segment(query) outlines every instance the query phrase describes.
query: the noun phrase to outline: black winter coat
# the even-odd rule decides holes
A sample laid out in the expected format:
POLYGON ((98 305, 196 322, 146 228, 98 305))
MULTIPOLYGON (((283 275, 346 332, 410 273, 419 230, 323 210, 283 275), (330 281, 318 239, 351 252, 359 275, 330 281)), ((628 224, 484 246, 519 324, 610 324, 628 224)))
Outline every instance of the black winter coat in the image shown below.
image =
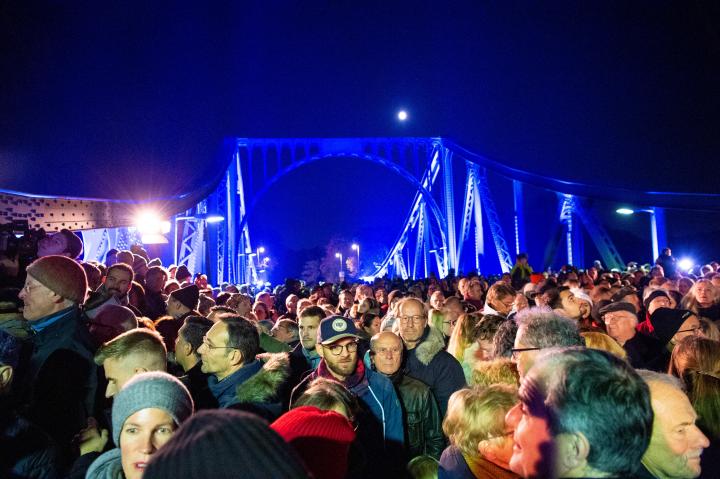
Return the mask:
MULTIPOLYGON (((87 426, 87 418, 94 414, 97 379, 97 368, 93 360, 94 351, 92 338, 80 318, 80 312, 76 307, 63 312, 59 319, 31 337, 25 355, 26 359, 21 370, 20 397, 25 408, 22 412, 30 421, 49 434, 65 453, 73 438, 79 431, 87 426)), ((68 460, 74 459, 66 456, 68 460)))
POLYGON ((420 342, 414 349, 408 351, 406 366, 407 375, 420 381, 429 386, 439 406, 441 417, 445 416, 450 396, 456 391, 463 388, 467 385, 462 367, 455 357, 445 351, 445 343, 441 332, 427 326, 420 342))
POLYGON ((417 380, 405 375, 398 375, 390 377, 401 401, 406 436, 405 441, 409 459, 422 455, 429 455, 438 460, 445 446, 445 440, 441 427, 442 421, 436 401, 428 386, 417 380))

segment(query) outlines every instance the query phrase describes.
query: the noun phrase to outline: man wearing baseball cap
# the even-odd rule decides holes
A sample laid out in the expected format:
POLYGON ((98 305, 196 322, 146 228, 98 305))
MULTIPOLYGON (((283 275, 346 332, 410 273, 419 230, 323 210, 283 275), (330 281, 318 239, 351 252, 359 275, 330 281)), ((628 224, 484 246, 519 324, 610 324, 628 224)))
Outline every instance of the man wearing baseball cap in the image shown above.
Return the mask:
POLYGON ((363 410, 359 416, 358 438, 369 458, 383 458, 389 466, 393 467, 392 461, 397 461, 403 457, 404 432, 401 405, 391 382, 388 378, 365 367, 363 361, 358 359, 358 343, 360 338, 352 319, 341 316, 330 316, 320 322, 316 347, 318 353, 322 358, 317 369, 303 379, 293 391, 291 397, 291 405, 300 396, 314 379, 323 378, 339 382, 356 396, 363 410))
POLYGON ((629 362, 633 367, 658 371, 663 371, 667 369, 668 354, 663 351, 663 345, 654 338, 637 331, 638 320, 635 307, 630 303, 622 301, 610 303, 600 309, 599 314, 606 326, 607 333, 625 349, 629 362))
POLYGON ((87 280, 83 268, 75 261, 65 256, 51 255, 40 258, 28 266, 26 282, 19 296, 24 301, 23 316, 28 322, 32 331, 32 354, 24 365, 19 394, 27 408, 25 412, 32 421, 43 429, 62 447, 69 446, 75 434, 87 426, 87 417, 93 413, 97 376, 96 367, 93 361, 93 340, 88 330, 81 321, 80 306, 84 303, 87 291, 87 280))

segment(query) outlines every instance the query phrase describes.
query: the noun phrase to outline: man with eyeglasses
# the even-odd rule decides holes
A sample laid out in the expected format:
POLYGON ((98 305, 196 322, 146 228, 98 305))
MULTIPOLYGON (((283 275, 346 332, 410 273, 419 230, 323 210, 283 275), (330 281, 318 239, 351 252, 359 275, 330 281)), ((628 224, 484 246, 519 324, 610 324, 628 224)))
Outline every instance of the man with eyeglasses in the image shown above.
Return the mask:
POLYGON ((208 374, 208 387, 217 400, 221 409, 230 407, 251 411, 272 421, 282 413, 282 397, 287 387, 287 379, 290 373, 288 353, 269 354, 266 358, 260 359, 256 357, 260 350, 258 330, 252 322, 238 315, 226 314, 218 316, 218 321, 209 329, 197 351, 202 361, 201 372, 208 374))
POLYGON ((319 328, 316 348, 321 360, 316 370, 306 376, 292 392, 291 405, 300 396, 314 379, 323 378, 339 382, 357 397, 363 411, 359 418, 358 437, 370 461, 377 459, 398 466, 398 462, 403 456, 404 433, 401 405, 391 381, 386 377, 365 366, 362 360, 358 361, 358 342, 360 338, 355 325, 350 318, 334 315, 321 320, 319 328))
POLYGON ((605 324, 607 332, 626 352, 628 361, 633 367, 658 371, 666 370, 669 359, 667 352, 663 351, 663 345, 656 339, 642 333, 637 330, 638 319, 633 305, 623 301, 610 303, 599 310, 599 314, 605 324))
POLYGON ((404 298, 398 303, 397 310, 398 314, 399 334, 407 350, 407 374, 429 386, 439 406, 441 414, 444 418, 450 396, 456 391, 466 386, 466 382, 462 367, 458 361, 445 350, 445 343, 442 332, 428 326, 428 317, 422 302, 416 298, 404 298))
POLYGON ((702 327, 699 319, 692 311, 681 309, 659 308, 654 311, 650 317, 650 321, 653 327, 653 335, 666 347, 667 351, 672 351, 675 344, 687 336, 698 335, 703 335, 702 327))
POLYGON ((550 311, 540 308, 522 310, 516 317, 518 328, 512 353, 512 359, 516 364, 521 378, 529 371, 542 349, 557 347, 585 346, 585 340, 579 333, 578 324, 563 314, 554 310, 550 311))

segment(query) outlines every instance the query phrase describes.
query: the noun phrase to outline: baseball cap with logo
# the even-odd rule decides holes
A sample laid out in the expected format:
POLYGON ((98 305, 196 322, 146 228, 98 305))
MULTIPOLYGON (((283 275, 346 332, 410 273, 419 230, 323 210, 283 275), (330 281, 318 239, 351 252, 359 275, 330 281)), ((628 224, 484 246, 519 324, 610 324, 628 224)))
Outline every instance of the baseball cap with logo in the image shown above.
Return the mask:
POLYGON ((325 318, 321 322, 318 331, 318 343, 323 345, 330 344, 340 339, 350 337, 359 338, 356 327, 351 319, 343 316, 336 315, 325 318))

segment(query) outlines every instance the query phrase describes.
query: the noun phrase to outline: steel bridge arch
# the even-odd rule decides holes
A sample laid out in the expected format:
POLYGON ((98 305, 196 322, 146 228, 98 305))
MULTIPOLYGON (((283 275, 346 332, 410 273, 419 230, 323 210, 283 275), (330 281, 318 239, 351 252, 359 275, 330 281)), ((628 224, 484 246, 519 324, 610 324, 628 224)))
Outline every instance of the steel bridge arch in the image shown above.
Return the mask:
MULTIPOLYGON (((274 173, 269 179, 265 180, 262 188, 253 193, 253 197, 244 214, 237 226, 237 231, 242 232, 248 227, 249 218, 254 211, 259 201, 276 183, 289 174, 300 168, 316 162, 336 158, 349 158, 374 163, 389 169, 413 186, 416 190, 416 195, 420 194, 428 207, 437 223, 443 250, 447 252, 447 236, 445 232, 447 228, 447 222, 438 204, 429 189, 423 186, 422 182, 409 171, 392 161, 373 154, 339 153, 331 153, 323 155, 316 155, 298 160, 274 173)), ((393 248, 388 254, 381 266, 373 273, 376 275, 383 270, 392 259, 398 248, 393 248)), ((402 231, 393 245, 397 245, 403 235, 402 231)), ((407 224, 409 218, 412 214, 411 210, 404 224, 407 224)), ((429 170, 432 166, 432 162, 428 166, 429 170)), ((434 150, 432 155, 438 154, 434 150)), ((432 185, 432 177, 429 184, 432 185)))

